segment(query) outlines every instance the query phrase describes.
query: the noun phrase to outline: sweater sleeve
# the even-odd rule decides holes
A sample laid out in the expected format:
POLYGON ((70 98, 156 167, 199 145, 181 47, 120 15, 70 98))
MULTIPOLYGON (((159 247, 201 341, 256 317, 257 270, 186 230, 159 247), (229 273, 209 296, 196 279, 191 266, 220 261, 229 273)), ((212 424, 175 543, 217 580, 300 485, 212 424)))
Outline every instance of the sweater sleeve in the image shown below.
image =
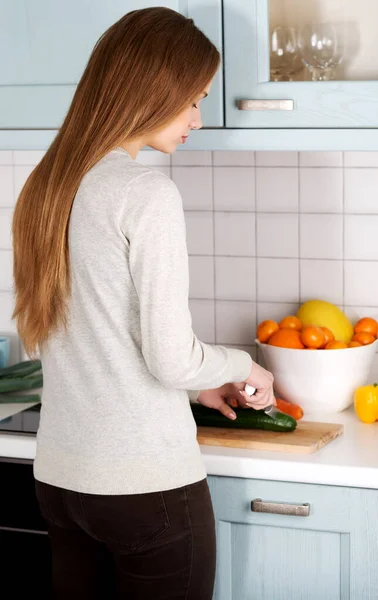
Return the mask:
POLYGON ((188 304, 189 286, 188 254, 186 244, 186 229, 181 197, 175 184, 160 172, 149 171, 130 184, 126 213, 121 226, 129 242, 129 263, 131 275, 139 299, 142 352, 149 370, 165 386, 179 389, 196 390, 217 388, 225 383, 244 381, 249 375, 252 363, 250 355, 246 352, 217 345, 213 346, 200 341, 193 332, 191 316, 188 304))

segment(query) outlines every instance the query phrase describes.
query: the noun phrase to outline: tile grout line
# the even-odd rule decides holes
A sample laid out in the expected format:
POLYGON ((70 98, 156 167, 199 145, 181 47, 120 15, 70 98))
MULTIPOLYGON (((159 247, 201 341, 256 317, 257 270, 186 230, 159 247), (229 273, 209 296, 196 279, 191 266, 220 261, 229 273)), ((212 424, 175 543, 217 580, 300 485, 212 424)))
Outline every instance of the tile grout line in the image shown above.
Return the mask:
POLYGON ((342 173, 342 209, 343 213, 342 222, 342 301, 343 311, 345 308, 345 279, 346 281, 345 273, 345 269, 346 265, 345 260, 345 167, 344 163, 345 161, 344 156, 344 152, 342 152, 342 166, 343 164, 342 173))
MULTIPOLYGON (((258 276, 259 262, 257 242, 258 233, 257 212, 257 204, 258 200, 257 193, 257 181, 256 158, 256 151, 254 154, 254 183, 255 205, 255 209, 254 213, 255 217, 255 323, 257 328, 259 316, 258 305, 259 304, 258 297, 258 276)), ((257 348, 256 353, 256 361, 259 362, 259 354, 257 348)))
MULTIPOLYGON (((301 260, 304 261, 330 262, 331 263, 343 262, 342 258, 307 257, 302 257, 301 260)), ((278 256, 266 255, 261 255, 258 257, 259 259, 270 260, 290 260, 295 261, 299 258, 295 256, 290 256, 282 255, 278 256)), ((257 258, 257 257, 253 254, 249 255, 235 255, 217 254, 216 257, 227 258, 240 259, 244 259, 257 258)), ((348 259, 348 261, 356 263, 378 263, 378 259, 362 259, 358 258, 356 259, 348 259)), ((213 256, 212 254, 208 254, 198 253, 193 252, 188 254, 191 257, 197 257, 208 258, 213 256)), ((0 248, 0 251, 7 251, 11 250, 11 248, 0 248)))
POLYGON ((211 171, 212 193, 212 221, 213 243, 213 315, 214 339, 214 343, 217 344, 217 327, 216 304, 216 260, 215 237, 215 201, 214 168, 214 151, 211 151, 211 171))
MULTIPOLYGON (((299 214, 299 211, 288 210, 278 211, 279 210, 271 211, 249 210, 236 209, 232 210, 230 209, 228 210, 224 209, 218 210, 214 209, 214 212, 218 213, 233 214, 252 214, 255 212, 259 214, 266 215, 286 215, 288 214, 295 215, 299 214)), ((316 216, 343 215, 343 211, 341 210, 339 211, 331 211, 327 212, 323 211, 301 211, 300 214, 305 215, 312 216, 316 216)), ((358 216, 362 217, 369 216, 376 217, 378 216, 378 212, 351 212, 345 211, 345 214, 351 216, 358 216)), ((196 212, 200 213, 213 212, 207 208, 205 209, 193 208, 195 209, 185 208, 185 212, 196 212)), ((6 207, 0 207, 1 209, 6 207)))
MULTIPOLYGON (((324 170, 333 169, 342 169, 344 164, 336 165, 282 165, 278 164, 274 165, 266 165, 236 164, 221 164, 216 164, 213 168, 220 169, 244 168, 247 169, 255 166, 260 169, 277 169, 275 168, 293 170, 298 168, 303 169, 311 169, 315 170, 326 169, 324 170)), ((211 166, 210 164, 205 164, 198 162, 200 163, 187 164, 173 163, 174 167, 187 169, 193 167, 201 167, 203 168, 211 166)), ((354 166, 348 165, 344 167, 347 169, 359 169, 364 170, 369 169, 378 170, 378 164, 374 166, 354 166)), ((149 162, 141 163, 152 166, 149 162)), ((25 164, 26 166, 30 165, 30 162, 25 164)), ((155 166, 165 166, 163 164, 155 166)), ((17 163, 21 166, 23 164, 17 163)))
POLYGON ((172 155, 170 155, 169 158, 169 177, 172 181, 172 155))
POLYGON ((298 221, 297 225, 298 231, 298 240, 297 244, 298 258, 298 303, 300 304, 302 301, 302 290, 301 267, 301 225, 300 227, 301 221, 301 202, 300 185, 301 179, 300 158, 300 154, 298 151, 298 172, 297 191, 298 195, 297 208, 297 215, 298 221))
MULTIPOLYGON (((281 300, 265 299, 261 300, 260 304, 264 305, 265 304, 281 305, 294 304, 298 304, 291 298, 289 299, 281 300)), ((254 304, 254 301, 252 300, 229 298, 220 298, 219 301, 227 303, 250 304, 254 304)), ((370 308, 377 309, 377 304, 374 305, 362 303, 345 304, 345 306, 349 308, 354 308, 357 306, 362 306, 366 308, 370 308)), ((190 299, 192 301, 198 301, 213 302, 213 298, 191 296, 190 299)), ((0 294, 3 293, 8 293, 10 292, 0 290, 0 294)))

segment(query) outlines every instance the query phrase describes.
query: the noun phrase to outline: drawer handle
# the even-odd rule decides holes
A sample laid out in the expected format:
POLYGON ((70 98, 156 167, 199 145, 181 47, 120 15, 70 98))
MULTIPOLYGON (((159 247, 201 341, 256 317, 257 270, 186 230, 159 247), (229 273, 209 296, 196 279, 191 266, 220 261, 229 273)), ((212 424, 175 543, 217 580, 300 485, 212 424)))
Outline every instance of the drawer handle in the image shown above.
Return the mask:
POLYGON ((287 110, 294 110, 294 100, 238 100, 237 106, 239 110, 249 110, 253 111, 270 110, 276 110, 280 111, 287 110))
POLYGON ((251 510, 254 512, 262 512, 267 513, 288 515, 297 516, 301 516, 306 517, 310 515, 310 504, 306 503, 299 505, 286 503, 266 502, 259 498, 257 498, 251 502, 251 510))

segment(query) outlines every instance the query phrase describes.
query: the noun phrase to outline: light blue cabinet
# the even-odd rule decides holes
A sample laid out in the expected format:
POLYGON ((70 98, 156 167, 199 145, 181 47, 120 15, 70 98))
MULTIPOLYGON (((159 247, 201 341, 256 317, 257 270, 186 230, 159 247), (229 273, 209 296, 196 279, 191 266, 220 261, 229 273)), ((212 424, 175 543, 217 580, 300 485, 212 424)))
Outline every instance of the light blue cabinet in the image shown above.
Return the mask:
POLYGON ((378 600, 378 491, 373 490, 210 476, 208 479, 217 523, 217 570, 214 600, 378 600), (306 516, 277 513, 288 511, 310 513, 306 516), (275 512, 256 512, 251 510, 251 502, 253 507, 275 512))
MULTIPOLYGON (((129 11, 152 6, 165 6, 192 18, 222 52, 222 35, 221 0, 210 0, 205 3, 201 0, 107 0, 67 0, 63 1, 35 0, 28 2, 21 0, 0 0, 0 47, 2 59, 0 66, 0 129, 57 129, 64 118, 78 82, 96 41, 107 28, 129 11)), ((203 117, 208 127, 223 127, 223 83, 220 71, 213 86, 211 95, 204 104, 203 117)), ((184 69, 186 57, 182 57, 184 69)))
POLYGON ((329 81, 315 82, 309 81, 275 82, 270 81, 269 45, 269 0, 258 0, 249 3, 245 0, 224 0, 224 33, 226 120, 226 126, 232 128, 346 128, 378 128, 378 81, 329 81), (288 100, 293 102, 293 110, 270 110, 268 104, 266 110, 242 110, 237 107, 240 100, 288 100))
MULTIPOLYGON (((129 11, 149 6, 166 6, 192 18, 220 50, 223 60, 212 86, 211 93, 202 106, 204 128, 192 135, 185 146, 185 150, 311 150, 378 151, 378 81, 286 82, 269 82, 269 0, 107 0, 67 0, 63 1, 39 0, 0 0, 0 49, 3 60, 0 65, 0 149, 48 148, 64 118, 81 75, 96 41, 109 26, 129 11), (244 100, 268 102, 262 110, 240 110, 240 103, 244 100), (270 101, 291 101, 293 110, 272 110, 270 101)), ((181 59, 185 68, 185 56, 181 59)))

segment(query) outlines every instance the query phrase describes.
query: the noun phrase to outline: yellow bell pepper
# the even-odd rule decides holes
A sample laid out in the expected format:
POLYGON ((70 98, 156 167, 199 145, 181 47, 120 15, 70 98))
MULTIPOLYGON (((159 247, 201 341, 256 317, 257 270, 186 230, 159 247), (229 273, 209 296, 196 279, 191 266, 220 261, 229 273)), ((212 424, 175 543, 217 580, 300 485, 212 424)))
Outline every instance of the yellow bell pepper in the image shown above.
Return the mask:
POLYGON ((362 386, 356 389, 354 395, 354 405, 355 411, 358 417, 362 422, 370 424, 378 420, 378 383, 373 383, 375 384, 362 386))

